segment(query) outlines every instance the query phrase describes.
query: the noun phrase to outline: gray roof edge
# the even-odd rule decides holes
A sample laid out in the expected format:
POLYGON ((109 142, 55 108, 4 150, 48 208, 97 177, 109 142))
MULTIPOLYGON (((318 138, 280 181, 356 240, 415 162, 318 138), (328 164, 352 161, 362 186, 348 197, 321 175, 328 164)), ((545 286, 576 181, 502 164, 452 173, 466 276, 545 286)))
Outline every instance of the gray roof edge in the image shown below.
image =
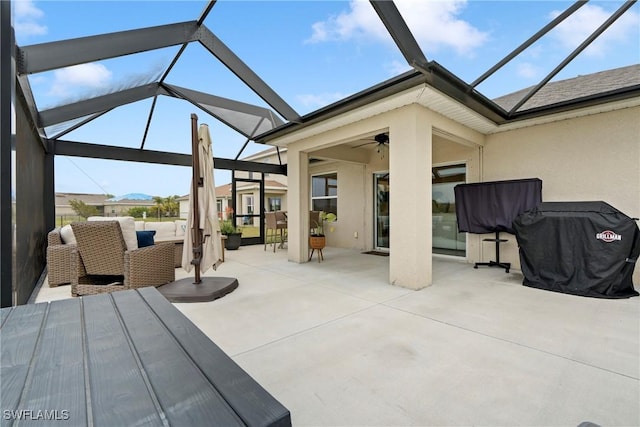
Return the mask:
POLYGON ((325 120, 367 104, 394 94, 406 89, 425 83, 426 79, 422 73, 415 71, 409 71, 402 74, 335 102, 305 115, 301 116, 299 120, 295 122, 288 122, 280 126, 256 136, 253 140, 258 143, 266 143, 274 139, 288 134, 311 125, 320 121, 325 120))
POLYGON ((410 71, 376 85, 303 116, 299 122, 290 122, 255 137, 255 142, 264 144, 317 123, 356 109, 369 103, 380 100, 421 84, 426 84, 443 93, 456 101, 480 114, 499 125, 563 112, 640 96, 640 86, 636 85, 605 92, 590 95, 521 111, 508 115, 505 110, 496 103, 475 90, 471 86, 460 79, 440 65, 433 61, 429 63, 428 74, 417 71, 410 71))
POLYGON ((254 140, 258 143, 265 143, 319 122, 353 110, 369 103, 377 101, 411 88, 424 84, 431 86, 486 117, 498 125, 506 122, 506 111, 439 64, 432 60, 425 72, 414 70, 406 72, 320 109, 304 115, 296 122, 290 122, 259 135, 254 140))
POLYGON ((640 84, 600 93, 596 95, 590 95, 552 104, 542 106, 516 112, 510 118, 509 122, 514 122, 536 117, 564 112, 572 110, 610 103, 624 100, 636 97, 640 97, 640 84))
POLYGON ((290 122, 259 135, 254 140, 258 143, 265 143, 319 122, 353 110, 360 107, 422 84, 426 84, 442 92, 488 118, 499 125, 506 120, 506 112, 492 101, 473 89, 470 85, 460 79, 436 62, 431 60, 425 73, 417 70, 409 71, 390 79, 301 117, 299 122, 290 122))

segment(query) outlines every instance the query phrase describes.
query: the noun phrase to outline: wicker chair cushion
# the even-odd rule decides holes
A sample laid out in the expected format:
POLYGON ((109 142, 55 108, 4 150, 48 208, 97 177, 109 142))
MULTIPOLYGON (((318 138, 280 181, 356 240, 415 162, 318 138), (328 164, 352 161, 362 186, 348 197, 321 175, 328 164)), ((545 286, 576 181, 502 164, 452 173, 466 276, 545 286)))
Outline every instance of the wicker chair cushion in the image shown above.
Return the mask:
POLYGON ((149 222, 145 223, 145 230, 155 230, 156 234, 155 236, 156 240, 167 239, 174 239, 176 236, 176 225, 174 221, 168 222, 149 222))
POLYGON ((178 237, 183 237, 185 234, 187 226, 187 221, 185 220, 177 220, 175 221, 176 227, 175 236, 178 237))
POLYGON ((76 241, 71 225, 67 224, 60 229, 60 235, 62 240, 64 244, 76 244, 76 241))
POLYGON ((154 245, 154 235, 156 234, 156 230, 147 230, 145 231, 136 231, 138 243, 138 247, 141 248, 154 245))
POLYGON ((89 217, 86 221, 118 221, 120 224, 122 232, 122 235, 126 244, 127 250, 133 250, 138 249, 138 244, 136 232, 135 227, 135 221, 133 217, 105 217, 95 216, 93 217, 89 217))

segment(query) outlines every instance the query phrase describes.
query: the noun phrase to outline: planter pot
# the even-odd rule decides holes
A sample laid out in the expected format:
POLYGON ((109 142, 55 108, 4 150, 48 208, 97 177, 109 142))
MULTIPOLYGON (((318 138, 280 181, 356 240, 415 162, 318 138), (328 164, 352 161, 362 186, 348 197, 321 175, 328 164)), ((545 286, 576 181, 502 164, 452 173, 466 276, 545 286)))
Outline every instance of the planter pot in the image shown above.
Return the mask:
POLYGON ((309 239, 309 244, 311 249, 322 249, 324 248, 326 244, 326 240, 325 236, 315 236, 311 235, 309 239))
POLYGON ((226 235, 227 239, 223 242, 225 242, 225 249, 228 250, 236 250, 240 247, 241 243, 241 233, 236 233, 238 234, 230 234, 226 235))

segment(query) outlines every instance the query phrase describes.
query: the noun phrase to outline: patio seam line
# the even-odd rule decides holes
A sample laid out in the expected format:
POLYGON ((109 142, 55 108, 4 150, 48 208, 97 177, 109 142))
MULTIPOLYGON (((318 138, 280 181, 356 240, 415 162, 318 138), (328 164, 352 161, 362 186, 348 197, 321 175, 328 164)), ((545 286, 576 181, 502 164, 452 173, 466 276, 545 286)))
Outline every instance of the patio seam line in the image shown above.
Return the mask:
MULTIPOLYGON (((365 301, 375 303, 380 303, 376 301, 371 301, 361 297, 347 293, 343 292, 338 289, 323 285, 318 283, 318 281, 323 281, 328 279, 323 276, 323 278, 317 279, 300 278, 300 277, 293 274, 288 273, 281 270, 271 269, 267 267, 259 266, 253 266, 249 264, 242 264, 248 266, 261 272, 265 272, 273 274, 278 274, 286 278, 290 279, 294 279, 303 282, 295 287, 306 285, 314 285, 319 286, 323 288, 335 291, 344 295, 352 296, 352 297, 364 300, 365 301)), ((343 273, 346 274, 353 274, 351 273, 343 273)), ((405 296, 406 294, 400 295, 405 296)))
POLYGON ((397 296, 392 297, 383 301, 372 301, 366 298, 356 295, 328 286, 320 284, 316 282, 309 282, 310 285, 321 287, 321 288, 337 292, 343 295, 352 297, 367 302, 380 305, 381 304, 388 303, 400 298, 404 297, 415 291, 407 290, 407 292, 397 296))
MULTIPOLYGON (((640 377, 635 377, 630 375, 615 371, 578 360, 569 357, 554 353, 534 347, 506 339, 498 337, 485 333, 443 321, 399 308, 391 306, 386 306, 388 307, 408 314, 439 323, 452 327, 500 341, 535 351, 572 362, 580 364, 584 366, 611 373, 617 375, 637 381, 640 381, 640 377)), ((385 305, 387 304, 381 303, 380 305, 385 305)))
POLYGON ((381 305, 383 305, 378 303, 372 303, 372 305, 338 317, 332 319, 308 328, 299 331, 262 344, 250 349, 242 351, 229 356, 233 358, 257 351, 263 348, 282 341, 287 340, 287 339, 305 334, 311 331, 330 324, 347 318, 354 315, 359 314, 366 311, 381 305))

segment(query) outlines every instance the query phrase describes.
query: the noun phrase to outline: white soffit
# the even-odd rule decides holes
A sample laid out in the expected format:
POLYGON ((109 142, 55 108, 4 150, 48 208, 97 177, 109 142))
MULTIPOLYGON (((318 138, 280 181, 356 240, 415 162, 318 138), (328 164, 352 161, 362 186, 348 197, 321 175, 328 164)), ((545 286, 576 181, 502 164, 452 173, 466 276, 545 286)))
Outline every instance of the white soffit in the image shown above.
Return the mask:
POLYGON ((271 144, 278 146, 285 146, 293 142, 308 138, 317 135, 351 124, 355 123, 386 112, 411 104, 416 103, 422 91, 423 85, 412 88, 386 98, 344 113, 305 128, 269 142, 271 144))
POLYGON ((424 84, 415 87, 362 107, 344 113, 332 118, 307 127, 272 141, 269 143, 278 146, 285 146, 290 143, 311 137, 344 126, 358 122, 383 113, 414 103, 425 107, 465 126, 486 135, 563 120, 626 108, 640 106, 640 97, 588 107, 540 117, 499 125, 455 100, 424 84))
POLYGON ((490 120, 440 92, 424 84, 423 90, 418 99, 419 104, 467 127, 483 134, 491 133, 497 129, 497 125, 490 120))
POLYGON ((419 104, 463 125, 484 134, 494 131, 497 127, 495 123, 426 85, 422 84, 415 87, 337 116, 302 129, 272 141, 269 143, 279 146, 285 146, 290 143, 304 139, 344 126, 358 122, 383 113, 412 104, 419 104))

